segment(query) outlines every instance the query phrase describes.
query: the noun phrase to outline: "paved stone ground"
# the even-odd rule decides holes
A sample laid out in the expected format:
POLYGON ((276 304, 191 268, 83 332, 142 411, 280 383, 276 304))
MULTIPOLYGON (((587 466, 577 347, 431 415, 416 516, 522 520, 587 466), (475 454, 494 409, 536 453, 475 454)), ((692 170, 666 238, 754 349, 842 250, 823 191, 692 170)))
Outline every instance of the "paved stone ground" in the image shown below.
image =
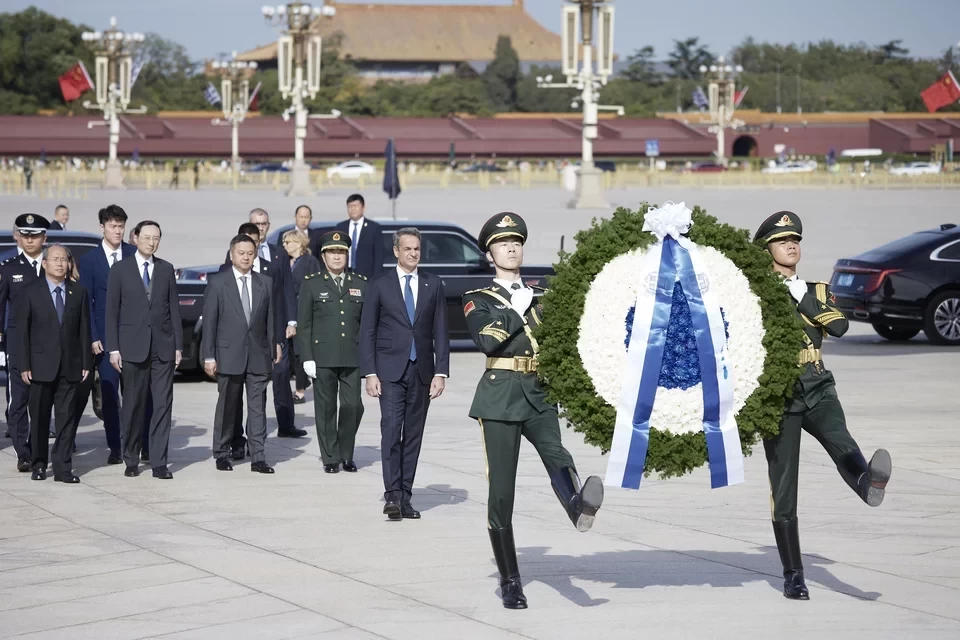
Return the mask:
MULTIPOLYGON (((763 638, 785 633, 831 638, 960 638, 960 537, 960 475, 956 351, 931 346, 921 337, 901 346, 885 343, 859 324, 846 337, 826 345, 828 364, 836 373, 852 432, 867 453, 882 445, 891 451, 896 468, 884 506, 871 510, 850 493, 817 443, 805 436, 801 470, 800 521, 811 602, 788 602, 780 594, 779 566, 770 525, 763 455, 748 458, 746 484, 713 492, 703 471, 681 480, 647 481, 638 493, 611 489, 593 532, 576 533, 558 505, 532 446, 522 448, 515 529, 530 610, 510 613, 500 607, 485 525, 486 482, 478 427, 465 416, 482 363, 478 353, 454 353, 448 390, 431 408, 414 499, 424 519, 390 524, 381 516, 378 409, 370 399, 359 437, 358 474, 323 475, 308 403, 298 407, 298 425, 312 430, 304 441, 268 439, 268 459, 278 467, 276 476, 251 476, 245 463, 230 474, 216 472, 209 454, 216 387, 197 378, 177 381, 171 459, 174 481, 122 477, 122 468, 107 467, 102 431, 92 415, 83 421, 74 464, 83 484, 36 483, 16 471, 8 439, 0 444, 0 637, 122 639, 149 638, 539 638, 763 638)), ((725 220, 753 228, 760 217, 781 207, 803 214, 808 229, 804 277, 826 278, 834 260, 912 230, 956 219, 952 194, 939 192, 767 191, 704 190, 686 194, 618 192, 611 195, 622 204, 671 198, 704 204, 725 220)), ((180 264, 214 261, 223 255, 224 228, 255 203, 287 216, 292 203, 274 194, 128 192, 115 197, 135 218, 154 217, 164 223, 163 255, 180 264)), ((548 261, 559 239, 584 225, 589 215, 565 210, 560 191, 490 192, 404 193, 400 211, 412 218, 449 219, 475 230, 488 214, 507 208, 522 213, 547 236, 530 244, 533 260, 548 261)), ((583 474, 603 472, 606 460, 569 430, 564 437, 583 474)), ((340 217, 344 192, 315 197, 315 209, 340 217)), ((101 202, 73 202, 76 227, 94 230, 87 217, 101 202)), ((3 212, 11 214, 52 202, 0 199, 3 212)), ((371 210, 383 205, 373 194, 371 210)))

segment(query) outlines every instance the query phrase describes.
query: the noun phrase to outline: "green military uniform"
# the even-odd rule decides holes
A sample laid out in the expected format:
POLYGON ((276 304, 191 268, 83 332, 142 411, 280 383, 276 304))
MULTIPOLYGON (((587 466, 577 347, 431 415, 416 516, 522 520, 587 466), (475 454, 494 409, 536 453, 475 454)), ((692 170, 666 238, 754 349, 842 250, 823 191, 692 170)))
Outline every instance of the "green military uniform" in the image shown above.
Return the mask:
MULTIPOLYGON (((356 435, 363 412, 359 371, 358 337, 366 283, 366 277, 346 269, 337 277, 325 271, 306 276, 300 290, 296 339, 302 362, 315 361, 316 377, 313 387, 316 424, 323 463, 327 472, 336 473, 342 461, 346 471, 356 471, 353 461, 356 435), (339 419, 337 415, 337 400, 338 388, 340 405, 339 419)), ((333 249, 349 249, 351 243, 347 234, 332 230, 320 238, 321 252, 333 249)))
MULTIPOLYGON (((802 371, 792 398, 788 400, 778 436, 764 441, 771 491, 771 505, 773 525, 784 568, 786 596, 805 600, 808 596, 803 580, 798 534, 797 505, 799 458, 801 431, 805 430, 816 438, 831 457, 844 481, 869 505, 878 506, 882 500, 890 472, 890 457, 885 450, 879 449, 868 466, 859 447, 847 429, 844 413, 836 391, 834 376, 824 365, 821 355, 822 341, 827 335, 839 337, 846 333, 849 324, 841 311, 834 307, 828 283, 810 281, 796 306, 796 312, 803 322, 805 332, 797 338, 798 364, 802 371)), ((769 217, 760 227, 755 238, 766 244, 793 237, 799 242, 802 237, 802 222, 793 212, 781 211, 769 217)))
MULTIPOLYGON (((599 478, 592 477, 581 487, 572 457, 562 444, 557 407, 548 403, 543 386, 536 373, 539 347, 531 329, 541 323, 543 309, 539 299, 547 290, 521 283, 495 280, 490 286, 467 292, 463 297, 465 319, 474 342, 487 357, 484 372, 478 384, 469 415, 479 421, 482 431, 489 487, 488 504, 488 529, 500 573, 504 605, 509 608, 526 608, 526 602, 521 590, 512 531, 512 518, 521 435, 526 437, 535 447, 549 474, 555 493, 572 521, 582 532, 589 529, 602 502, 603 488, 599 478), (522 314, 513 308, 512 297, 525 289, 532 289, 531 303, 522 314)), ((501 213, 489 220, 481 230, 479 241, 480 249, 487 252, 491 244, 503 239, 526 241, 527 231, 524 221, 518 215, 501 213)))

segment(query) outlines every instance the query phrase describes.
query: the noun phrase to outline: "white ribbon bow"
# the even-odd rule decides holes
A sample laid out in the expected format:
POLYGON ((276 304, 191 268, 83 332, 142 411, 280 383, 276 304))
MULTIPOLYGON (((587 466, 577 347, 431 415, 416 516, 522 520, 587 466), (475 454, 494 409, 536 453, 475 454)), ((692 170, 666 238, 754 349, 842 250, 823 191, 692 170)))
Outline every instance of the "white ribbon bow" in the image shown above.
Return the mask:
POLYGON ((678 203, 667 201, 661 207, 648 210, 645 216, 642 230, 653 233, 659 241, 663 241, 665 237, 670 236, 679 241, 682 235, 688 232, 693 223, 692 218, 692 210, 686 207, 684 202, 678 203))

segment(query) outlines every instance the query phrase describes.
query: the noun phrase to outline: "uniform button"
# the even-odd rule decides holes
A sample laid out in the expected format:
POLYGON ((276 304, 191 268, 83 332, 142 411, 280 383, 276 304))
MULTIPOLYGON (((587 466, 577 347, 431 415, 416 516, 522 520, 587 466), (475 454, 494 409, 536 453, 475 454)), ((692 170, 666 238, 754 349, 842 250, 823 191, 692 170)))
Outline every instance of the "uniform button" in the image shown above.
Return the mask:
POLYGON ((345 322, 341 322, 341 326, 345 326, 345 322))
POLYGON ((530 354, 529 350, 525 350, 525 355, 529 355, 530 354))
POLYGON ((496 376, 495 374, 491 374, 490 377, 491 380, 493 380, 497 377, 496 376))
POLYGON ((340 303, 342 304, 345 302, 342 300, 340 300, 340 303))
POLYGON ((315 340, 315 344, 318 344, 319 341, 317 340, 315 340))
POLYGON ((342 333, 341 336, 344 337, 345 337, 345 333, 342 333))
POLYGON ((342 315, 346 313, 345 312, 344 310, 341 310, 341 313, 342 315))

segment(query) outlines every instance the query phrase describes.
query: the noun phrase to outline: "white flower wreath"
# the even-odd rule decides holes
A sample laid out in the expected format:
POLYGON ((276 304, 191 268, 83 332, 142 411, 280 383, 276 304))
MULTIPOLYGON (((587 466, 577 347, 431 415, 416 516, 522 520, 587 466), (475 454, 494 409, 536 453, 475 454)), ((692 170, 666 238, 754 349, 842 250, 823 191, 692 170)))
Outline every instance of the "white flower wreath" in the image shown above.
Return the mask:
MULTIPOLYGON (((597 275, 586 296, 583 314, 580 321, 577 346, 584 368, 591 379, 599 396, 612 406, 616 406, 621 390, 621 375, 626 365, 626 319, 637 298, 638 289, 645 278, 639 273, 646 249, 638 249, 614 258, 597 275)), ((758 379, 762 372, 766 355, 762 342, 765 333, 759 298, 753 294, 746 276, 718 250, 700 245, 700 251, 709 275, 709 285, 716 291, 727 324, 729 361, 734 379, 734 412, 739 412, 759 384, 758 379)), ((703 407, 702 384, 698 383, 688 389, 658 387, 650 424, 653 429, 678 435, 703 430, 703 407)))

